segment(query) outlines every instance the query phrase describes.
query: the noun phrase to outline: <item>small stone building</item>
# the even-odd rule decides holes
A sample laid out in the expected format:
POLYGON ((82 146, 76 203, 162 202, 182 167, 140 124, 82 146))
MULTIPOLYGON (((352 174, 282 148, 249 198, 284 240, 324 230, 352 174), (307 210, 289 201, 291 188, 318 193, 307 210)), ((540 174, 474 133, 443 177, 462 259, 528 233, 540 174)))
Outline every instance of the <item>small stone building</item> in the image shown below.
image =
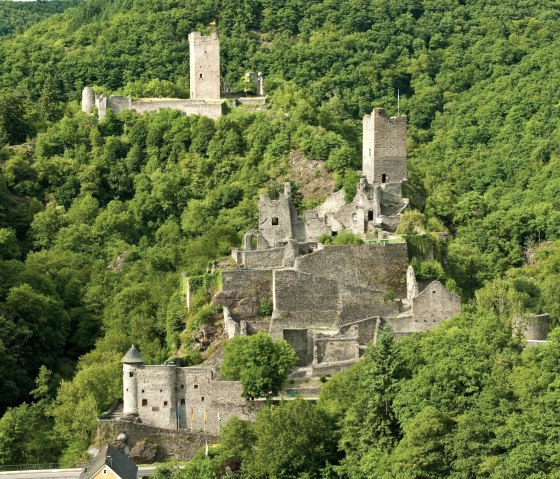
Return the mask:
POLYGON ((138 468, 127 456, 114 446, 109 444, 102 447, 97 454, 84 468, 78 479, 136 479, 138 468))
POLYGON ((146 425, 168 429, 189 429, 193 431, 204 431, 216 435, 221 423, 225 423, 232 415, 243 419, 253 419, 256 410, 262 405, 241 397, 242 387, 239 381, 222 381, 216 380, 212 369, 199 367, 179 367, 173 364, 157 365, 146 365, 138 349, 133 345, 122 359, 123 367, 123 411, 121 419, 141 422, 146 425))

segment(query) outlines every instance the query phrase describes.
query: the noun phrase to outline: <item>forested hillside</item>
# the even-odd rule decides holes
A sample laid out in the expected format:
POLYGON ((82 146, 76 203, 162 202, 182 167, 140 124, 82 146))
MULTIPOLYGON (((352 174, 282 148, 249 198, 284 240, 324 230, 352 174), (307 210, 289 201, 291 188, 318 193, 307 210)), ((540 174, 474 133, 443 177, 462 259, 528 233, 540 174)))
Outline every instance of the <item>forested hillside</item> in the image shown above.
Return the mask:
POLYGON ((17 2, 10 0, 0 0, 0 36, 16 33, 20 33, 33 24, 38 22, 51 15, 62 12, 67 8, 78 4, 73 0, 53 0, 26 2, 17 2))
POLYGON ((353 188, 361 161, 361 117, 377 105, 396 115, 398 93, 401 112, 409 116, 409 195, 416 211, 405 219, 410 230, 450 233, 445 269, 436 273, 469 302, 461 316, 430 333, 394 345, 388 336, 356 369, 329 380, 317 411, 294 405, 265 414, 254 426, 232 424, 233 438, 246 431, 246 450, 232 449, 226 439, 213 464, 193 464, 192 477, 215 477, 224 460, 243 462, 248 477, 319 477, 326 463, 325 477, 554 477, 559 474, 556 448, 557 424, 558 341, 554 335, 546 348, 522 351, 519 340, 511 338, 509 322, 515 313, 547 311, 556 322, 560 313, 560 121, 560 6, 559 2, 468 0, 329 0, 322 2, 299 0, 88 0, 0 42, 0 415, 10 408, 0 420, 0 465, 58 461, 71 465, 84 456, 98 417, 121 393, 120 358, 133 341, 151 364, 180 353, 185 364, 197 364, 203 357, 191 348, 193 332, 215 313, 206 296, 198 298, 198 313, 187 315, 181 294, 180 273, 204 274, 210 262, 223 258, 246 230, 256 226, 257 195, 294 176, 293 159, 322 161, 325 172, 300 187, 302 207, 317 204, 325 194, 323 182, 353 188), (216 121, 166 111, 141 117, 130 111, 101 121, 81 113, 78 103, 83 86, 138 96, 186 95, 188 91, 188 32, 206 28, 213 20, 221 35, 223 87, 235 92, 245 71, 264 71, 270 109, 257 113, 239 108, 216 121), (294 436, 286 436, 286 447, 311 424, 309 444, 323 444, 315 458, 294 458, 290 465, 244 454, 260 450, 288 418, 293 418, 294 436))

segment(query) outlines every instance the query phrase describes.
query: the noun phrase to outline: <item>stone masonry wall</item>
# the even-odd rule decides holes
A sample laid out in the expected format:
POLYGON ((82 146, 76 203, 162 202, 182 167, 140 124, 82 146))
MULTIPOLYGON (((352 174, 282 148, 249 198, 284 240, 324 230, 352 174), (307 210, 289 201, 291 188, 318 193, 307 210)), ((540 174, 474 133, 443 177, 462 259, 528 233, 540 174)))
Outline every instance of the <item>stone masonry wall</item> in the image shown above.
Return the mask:
POLYGON ((421 292, 413 299, 412 308, 414 319, 421 323, 434 322, 438 323, 446 319, 452 318, 460 312, 461 305, 461 301, 459 296, 446 290, 442 283, 438 281, 433 281, 428 287, 421 292))
POLYGON ((407 248, 406 243, 395 243, 391 244, 332 246, 327 246, 323 249, 302 257, 296 258, 295 268, 299 271, 316 275, 322 277, 374 289, 385 291, 392 288, 399 296, 404 297, 406 293, 406 270, 408 266, 407 248))
POLYGON ((180 111, 188 115, 200 115, 215 119, 219 118, 224 112, 225 104, 221 101, 197 101, 181 99, 139 99, 132 102, 131 108, 141 114, 166 108, 180 111))
POLYGON ((342 283, 333 279, 299 272, 291 270, 278 270, 273 273, 273 303, 274 309, 271 326, 271 335, 276 338, 280 338, 282 329, 325 329, 335 331, 342 325, 354 323, 358 320, 378 315, 382 316, 398 314, 397 304, 392 301, 385 301, 383 292, 350 284, 342 283))
POLYGON ((220 99, 220 44, 218 34, 215 32, 208 36, 201 35, 199 32, 193 32, 189 34, 190 60, 190 81, 191 99, 195 100, 220 99))
MULTIPOLYGON (((205 436, 201 433, 192 433, 187 430, 176 430, 164 429, 139 423, 117 420, 100 420, 98 423, 96 444, 112 443, 120 433, 125 433, 127 436, 127 445, 129 449, 133 449, 137 442, 146 439, 158 445, 158 450, 156 458, 157 461, 164 461, 171 457, 174 457, 181 460, 190 460, 205 444, 205 436)), ((216 443, 218 437, 211 435, 207 435, 208 444, 216 443)))
POLYGON ((395 117, 389 117, 382 108, 377 108, 369 115, 365 115, 363 119, 363 172, 366 176, 369 183, 396 183, 407 179, 407 120, 405 116, 395 117))
POLYGON ((176 415, 175 366, 144 366, 137 369, 138 381, 137 380, 138 413, 142 422, 158 427, 176 429, 176 415))
POLYGON ((283 266, 285 252, 285 248, 273 248, 265 250, 244 251, 244 267, 251 268, 257 269, 262 268, 279 268, 283 266))
POLYGON ((279 270, 273 272, 273 303, 274 309, 271 328, 271 335, 276 339, 282 339, 282 329, 292 329, 325 328, 337 329, 339 302, 339 289, 336 281, 306 274, 291 270, 279 270))
POLYGON ((268 270, 233 269, 233 270, 222 270, 222 291, 216 295, 214 299, 216 303, 228 308, 231 318, 238 323, 241 320, 257 319, 259 316, 259 307, 263 301, 272 299, 272 271, 268 270))

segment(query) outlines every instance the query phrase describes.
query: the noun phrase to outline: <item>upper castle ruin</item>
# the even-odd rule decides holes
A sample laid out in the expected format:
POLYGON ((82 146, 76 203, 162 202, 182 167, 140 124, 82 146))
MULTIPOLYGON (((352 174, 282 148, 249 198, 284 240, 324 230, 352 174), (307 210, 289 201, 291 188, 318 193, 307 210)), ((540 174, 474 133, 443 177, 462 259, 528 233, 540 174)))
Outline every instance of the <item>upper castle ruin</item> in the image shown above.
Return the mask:
MULTIPOLYGON (((85 87, 82 92, 82 111, 89 114, 96 109, 100 120, 104 119, 108 109, 116 113, 125 110, 134 110, 141 114, 166 108, 180 111, 187 115, 202 115, 216 120, 227 111, 226 99, 221 97, 220 58, 220 48, 219 33, 213 32, 209 35, 204 35, 198 32, 191 32, 188 37, 189 42, 190 94, 190 99, 172 98, 148 98, 134 99, 130 96, 97 94, 91 87, 85 87)), ((233 99, 232 105, 245 104, 258 107, 264 105, 266 100, 262 86, 262 73, 255 80, 259 96, 233 99)))

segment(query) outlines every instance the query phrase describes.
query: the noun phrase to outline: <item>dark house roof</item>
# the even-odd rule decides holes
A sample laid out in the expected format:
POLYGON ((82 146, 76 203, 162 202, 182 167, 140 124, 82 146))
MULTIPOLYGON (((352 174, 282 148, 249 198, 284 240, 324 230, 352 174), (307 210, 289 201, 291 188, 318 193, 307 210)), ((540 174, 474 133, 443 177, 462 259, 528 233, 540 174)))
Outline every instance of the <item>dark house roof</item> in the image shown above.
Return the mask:
POLYGON ((95 476, 104 466, 108 466, 122 479, 136 479, 138 468, 128 457, 114 446, 109 444, 102 447, 97 455, 86 466, 79 477, 79 479, 89 479, 95 476))
POLYGON ((122 363, 132 364, 137 363, 144 363, 144 359, 141 354, 138 350, 133 344, 131 347, 125 355, 121 360, 122 363))

